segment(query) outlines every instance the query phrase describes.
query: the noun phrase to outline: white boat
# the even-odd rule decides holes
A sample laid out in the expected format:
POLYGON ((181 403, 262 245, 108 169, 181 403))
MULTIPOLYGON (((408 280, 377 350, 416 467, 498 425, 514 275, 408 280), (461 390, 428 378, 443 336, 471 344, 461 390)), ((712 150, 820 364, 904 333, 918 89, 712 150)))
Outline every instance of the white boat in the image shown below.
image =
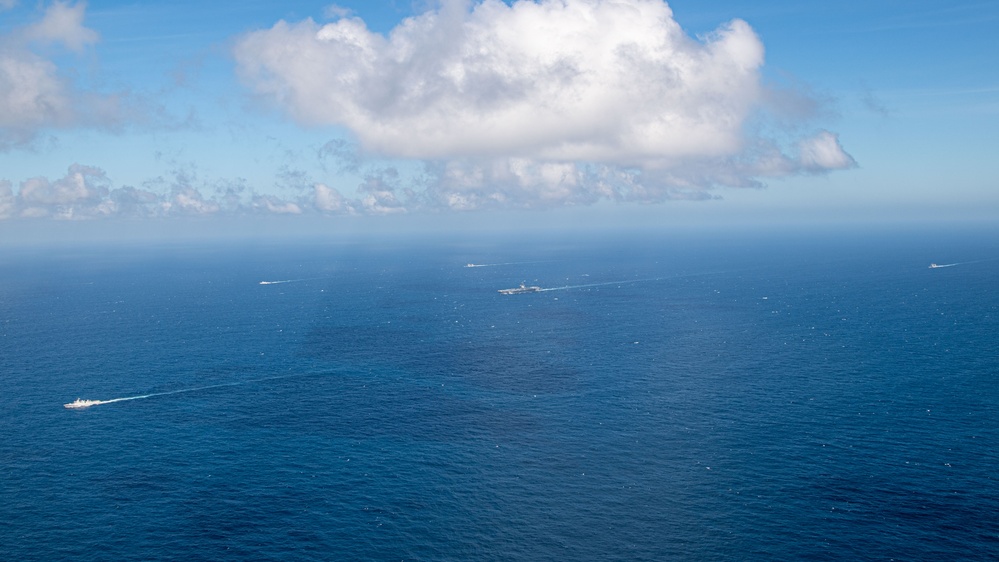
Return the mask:
POLYGON ((85 408, 103 403, 99 400, 84 400, 79 398, 75 401, 70 403, 65 404, 64 407, 70 409, 78 409, 85 408))

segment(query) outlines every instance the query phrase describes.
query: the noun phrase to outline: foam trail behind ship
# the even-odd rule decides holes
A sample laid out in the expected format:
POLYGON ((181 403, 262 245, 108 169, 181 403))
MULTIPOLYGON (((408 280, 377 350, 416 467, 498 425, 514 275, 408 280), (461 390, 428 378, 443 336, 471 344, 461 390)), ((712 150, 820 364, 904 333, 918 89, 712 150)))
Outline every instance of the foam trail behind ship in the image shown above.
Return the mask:
POLYGON ((480 264, 470 263, 464 266, 466 268, 497 267, 502 266, 516 265, 529 264, 550 263, 558 260, 545 260, 541 261, 532 261, 516 262, 496 263, 480 264))
POLYGON ((947 268, 956 266, 969 265, 988 262, 999 260, 999 256, 995 258, 988 258, 976 260, 961 262, 957 262, 945 264, 938 264, 934 263, 929 268, 934 269, 947 268))
POLYGON ((545 288, 541 289, 542 292, 548 291, 565 290, 571 289, 595 287, 613 285, 629 284, 633 283, 646 282, 660 281, 666 278, 651 278, 647 279, 642 279, 619 281, 597 283, 566 286, 545 288))
POLYGON ((999 257, 995 258, 988 258, 970 261, 962 262, 957 262, 950 265, 968 265, 981 263, 999 260, 999 257))
POLYGON ((190 388, 133 396, 123 397, 96 401, 88 407, 126 401, 143 399, 155 397, 187 393, 218 388, 237 386, 253 383, 274 380, 318 375, 322 373, 299 373, 299 374, 275 376, 249 380, 190 388))
POLYGON ((287 280, 275 280, 267 281, 267 280, 259 282, 260 285, 270 285, 291 283, 295 283, 313 280, 323 279, 325 278, 316 277, 318 278, 293 279, 287 280))
POLYGON ((684 278, 715 275, 735 272, 738 271, 746 271, 757 268, 748 268, 750 269, 731 270, 684 274, 662 277, 625 280, 587 284, 561 286, 541 289, 542 292, 547 291, 552 291, 605 286, 649 282, 654 282, 674 280, 684 278))

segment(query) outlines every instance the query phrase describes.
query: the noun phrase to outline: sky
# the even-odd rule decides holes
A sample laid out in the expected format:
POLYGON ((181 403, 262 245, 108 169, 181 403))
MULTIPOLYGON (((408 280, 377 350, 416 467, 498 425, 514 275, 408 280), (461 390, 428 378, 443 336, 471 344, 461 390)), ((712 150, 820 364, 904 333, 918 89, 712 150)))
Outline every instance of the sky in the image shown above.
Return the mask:
POLYGON ((254 0, 162 3, 0 0, 0 233, 10 239, 63 223, 226 222, 238 217, 264 223, 335 224, 367 217, 377 225, 509 222, 695 223, 925 220, 935 218, 988 221, 999 219, 999 33, 999 4, 993 0, 948 2, 870 0, 815 4, 781 0, 559 0, 268 2, 254 0))

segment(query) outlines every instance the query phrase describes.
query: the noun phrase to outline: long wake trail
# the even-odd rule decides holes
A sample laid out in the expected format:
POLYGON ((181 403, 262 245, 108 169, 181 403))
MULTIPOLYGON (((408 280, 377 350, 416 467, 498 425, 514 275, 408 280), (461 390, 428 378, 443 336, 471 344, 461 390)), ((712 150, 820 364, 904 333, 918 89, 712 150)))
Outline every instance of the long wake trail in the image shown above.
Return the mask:
POLYGON ((261 285, 270 285, 302 282, 322 279, 326 279, 329 277, 315 277, 313 278, 294 279, 286 280, 267 280, 258 282, 261 285))
POLYGON ((515 262, 495 263, 481 264, 469 263, 463 267, 467 268, 494 267, 514 265, 531 264, 546 263, 550 263, 557 260, 545 260, 541 261, 529 261, 515 262))
POLYGON ((619 285, 637 283, 652 282, 669 281, 693 277, 724 274, 754 270, 759 268, 747 268, 742 269, 719 271, 714 271, 674 275, 651 278, 647 278, 624 280, 586 284, 570 285, 546 288, 542 288, 539 292, 564 290, 602 286, 619 285))
POLYGON ((298 373, 298 374, 274 376, 227 383, 223 383, 212 385, 139 395, 116 398, 105 400, 83 400, 79 399, 75 402, 69 403, 64 405, 66 408, 77 409, 120 402, 150 398, 154 397, 171 395, 194 392, 218 388, 237 386, 274 380, 310 376, 316 376, 321 373, 298 373))
POLYGON ((988 258, 976 260, 962 262, 958 262, 946 264, 931 264, 930 268, 935 269, 951 267, 963 265, 968 265, 987 262, 999 260, 999 256, 995 258, 988 258))
POLYGON ((590 284, 570 285, 557 287, 543 288, 539 291, 552 291, 574 289, 613 285, 629 284, 633 283, 661 281, 668 278, 662 277, 664 278, 658 278, 638 279, 618 281, 595 283, 590 284))

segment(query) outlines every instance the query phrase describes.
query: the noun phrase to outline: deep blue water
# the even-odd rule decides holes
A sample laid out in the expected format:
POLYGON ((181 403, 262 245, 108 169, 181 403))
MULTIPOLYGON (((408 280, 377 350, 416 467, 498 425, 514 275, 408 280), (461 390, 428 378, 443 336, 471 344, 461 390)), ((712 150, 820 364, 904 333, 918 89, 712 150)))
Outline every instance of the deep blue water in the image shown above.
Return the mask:
POLYGON ((423 240, 136 248, 3 250, 0 266, 0 558, 7 560, 421 559, 426 560, 734 559, 997 559, 999 550, 999 239, 996 231, 944 233, 671 234, 549 239, 423 240), (104 400, 154 395, 75 411, 62 406, 78 397, 104 400), (496 292, 523 282, 557 290, 510 296, 496 292), (928 270, 929 262, 960 264, 928 270))

